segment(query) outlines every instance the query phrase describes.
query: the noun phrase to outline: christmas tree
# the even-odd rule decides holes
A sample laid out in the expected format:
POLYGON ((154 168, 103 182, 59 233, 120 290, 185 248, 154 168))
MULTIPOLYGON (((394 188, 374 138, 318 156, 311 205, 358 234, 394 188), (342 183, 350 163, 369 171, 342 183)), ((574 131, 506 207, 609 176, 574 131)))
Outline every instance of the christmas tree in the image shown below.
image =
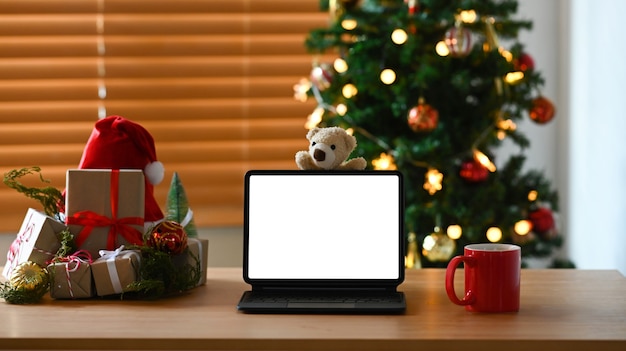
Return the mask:
POLYGON ((540 171, 522 171, 529 140, 516 129, 516 121, 527 117, 540 124, 548 123, 554 116, 553 103, 541 94, 542 76, 534 67, 532 58, 517 39, 519 30, 530 30, 533 22, 512 19, 517 9, 517 1, 508 0, 321 0, 321 9, 329 12, 329 27, 311 30, 305 44, 314 56, 311 75, 294 86, 295 98, 304 101, 313 97, 318 105, 308 118, 307 128, 333 126, 345 128, 357 138, 358 145, 351 157, 364 156, 370 169, 399 169, 405 177, 407 266, 445 266, 452 256, 461 253, 464 244, 488 241, 514 243, 521 245, 523 257, 547 257, 563 242, 554 221, 559 199, 556 192, 540 171), (519 146, 519 152, 496 164, 494 152, 507 137, 519 146))

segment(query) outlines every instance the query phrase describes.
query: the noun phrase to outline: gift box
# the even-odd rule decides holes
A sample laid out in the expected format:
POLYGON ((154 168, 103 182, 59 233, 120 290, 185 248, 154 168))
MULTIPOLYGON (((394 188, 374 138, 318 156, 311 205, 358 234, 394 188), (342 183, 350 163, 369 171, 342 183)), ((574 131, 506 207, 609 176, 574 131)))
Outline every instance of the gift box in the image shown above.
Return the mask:
POLYGON ((104 296, 122 293, 128 291, 127 286, 139 279, 139 266, 141 261, 141 257, 139 251, 133 250, 125 250, 122 246, 114 251, 100 250, 101 257, 94 261, 91 266, 93 279, 95 284, 96 292, 97 296, 104 296))
POLYGON ((7 260, 2 273, 6 279, 10 279, 11 273, 15 267, 24 262, 29 261, 36 263, 44 268, 48 261, 52 259, 61 245, 58 234, 66 228, 64 224, 36 210, 31 208, 27 212, 16 238, 11 245, 7 254, 7 260))
POLYGON ((180 267, 187 264, 191 265, 193 267, 199 267, 201 272, 197 286, 204 285, 206 284, 207 272, 208 248, 208 239, 188 238, 188 249, 183 253, 172 258, 175 265, 180 267))
POLYGON ((90 260, 81 257, 77 255, 68 256, 63 262, 55 262, 48 265, 48 271, 51 275, 50 296, 55 299, 76 299, 89 298, 94 296, 94 292, 90 260))
POLYGON ((140 246, 143 242, 144 208, 145 201, 144 197, 145 187, 143 172, 139 170, 116 170, 83 169, 79 170, 68 170, 66 180, 66 222, 74 235, 77 247, 89 251, 93 257, 97 257, 100 249, 113 250, 121 245, 135 244, 140 246))

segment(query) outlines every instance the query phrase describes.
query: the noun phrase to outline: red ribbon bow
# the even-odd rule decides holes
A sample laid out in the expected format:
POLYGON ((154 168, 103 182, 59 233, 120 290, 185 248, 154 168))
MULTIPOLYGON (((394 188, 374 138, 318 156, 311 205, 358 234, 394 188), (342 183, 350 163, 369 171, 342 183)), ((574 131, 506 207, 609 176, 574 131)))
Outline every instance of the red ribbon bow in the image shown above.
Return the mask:
POLYGON ((99 214, 92 211, 80 211, 75 213, 66 219, 67 225, 74 224, 84 226, 76 238, 76 245, 80 248, 95 227, 110 227, 107 239, 107 250, 114 250, 116 246, 115 240, 118 233, 129 243, 138 245, 142 245, 142 233, 130 225, 143 225, 143 218, 137 217, 133 217, 117 218, 119 193, 119 170, 112 170, 111 175, 110 198, 111 196, 111 218, 99 214))

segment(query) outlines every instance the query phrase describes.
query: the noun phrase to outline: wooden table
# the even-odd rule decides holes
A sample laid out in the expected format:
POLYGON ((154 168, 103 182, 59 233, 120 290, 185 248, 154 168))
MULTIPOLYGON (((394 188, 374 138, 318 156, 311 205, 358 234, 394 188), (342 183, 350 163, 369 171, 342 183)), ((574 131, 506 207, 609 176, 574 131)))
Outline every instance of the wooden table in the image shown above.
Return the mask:
MULTIPOLYGON (((401 289, 407 295, 408 309, 405 315, 386 316, 350 315, 249 315, 237 312, 235 306, 241 294, 248 286, 242 281, 240 268, 209 268, 207 285, 195 289, 184 296, 151 302, 107 300, 67 301, 46 300, 39 305, 12 305, 0 302, 0 349, 20 349, 187 350, 360 350, 408 350, 425 351, 448 350, 568 350, 626 350, 626 278, 616 271, 554 270, 522 270, 521 312, 502 314, 473 314, 449 302, 444 289, 444 270, 432 269, 407 271, 407 278, 401 289)), ((460 285, 463 274, 461 269, 456 275, 460 285)))

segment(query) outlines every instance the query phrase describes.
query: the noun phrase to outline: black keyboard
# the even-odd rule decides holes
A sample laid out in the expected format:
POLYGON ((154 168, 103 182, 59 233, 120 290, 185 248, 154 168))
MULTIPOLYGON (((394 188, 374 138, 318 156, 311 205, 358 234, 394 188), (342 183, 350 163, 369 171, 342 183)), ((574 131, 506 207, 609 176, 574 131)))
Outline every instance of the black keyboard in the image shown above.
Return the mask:
POLYGON ((329 293, 304 293, 282 292, 271 292, 249 291, 244 294, 238 305, 238 309, 248 312, 309 312, 313 313, 318 312, 324 313, 331 312, 393 312, 397 313, 405 310, 406 306, 404 294, 400 292, 395 292, 339 293, 335 292, 329 293))

